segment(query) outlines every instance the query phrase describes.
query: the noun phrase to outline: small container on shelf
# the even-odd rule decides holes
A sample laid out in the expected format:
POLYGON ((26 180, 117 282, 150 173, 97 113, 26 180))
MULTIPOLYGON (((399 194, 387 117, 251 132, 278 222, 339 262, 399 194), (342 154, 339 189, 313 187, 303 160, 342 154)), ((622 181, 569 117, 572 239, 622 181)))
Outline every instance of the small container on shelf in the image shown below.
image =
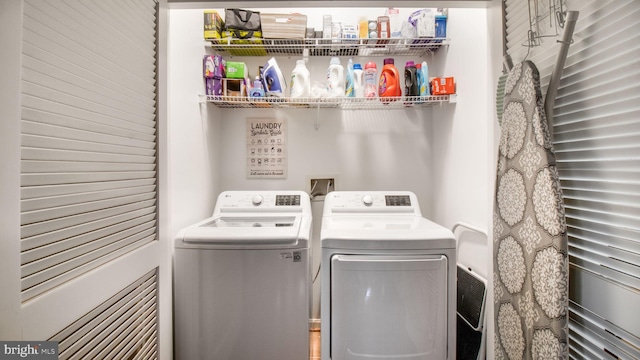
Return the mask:
POLYGON ((454 77, 438 77, 431 80, 432 95, 450 95, 456 93, 455 86, 455 82, 454 77))
POLYGON ((237 79, 223 78, 223 95, 231 97, 246 97, 247 95, 245 84, 245 79, 237 79))

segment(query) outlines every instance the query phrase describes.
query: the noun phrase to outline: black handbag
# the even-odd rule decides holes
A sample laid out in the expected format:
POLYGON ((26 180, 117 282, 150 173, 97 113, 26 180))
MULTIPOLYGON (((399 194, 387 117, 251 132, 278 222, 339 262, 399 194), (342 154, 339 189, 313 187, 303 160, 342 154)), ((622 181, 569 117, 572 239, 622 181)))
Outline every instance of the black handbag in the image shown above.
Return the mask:
POLYGON ((225 19, 226 29, 233 30, 258 31, 261 29, 260 13, 255 11, 239 9, 225 9, 225 19))

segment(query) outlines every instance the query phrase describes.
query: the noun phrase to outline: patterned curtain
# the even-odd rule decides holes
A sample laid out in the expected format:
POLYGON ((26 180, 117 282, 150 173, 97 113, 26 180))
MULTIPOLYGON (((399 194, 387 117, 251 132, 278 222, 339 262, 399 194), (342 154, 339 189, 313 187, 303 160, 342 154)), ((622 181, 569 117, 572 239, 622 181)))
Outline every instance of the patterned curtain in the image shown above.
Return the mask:
POLYGON ((532 62, 526 61, 515 66, 509 74, 505 86, 505 100, 499 149, 495 204, 494 209, 494 250, 495 350, 496 359, 566 359, 568 355, 568 254, 565 216, 561 189, 539 84, 538 70, 532 62))

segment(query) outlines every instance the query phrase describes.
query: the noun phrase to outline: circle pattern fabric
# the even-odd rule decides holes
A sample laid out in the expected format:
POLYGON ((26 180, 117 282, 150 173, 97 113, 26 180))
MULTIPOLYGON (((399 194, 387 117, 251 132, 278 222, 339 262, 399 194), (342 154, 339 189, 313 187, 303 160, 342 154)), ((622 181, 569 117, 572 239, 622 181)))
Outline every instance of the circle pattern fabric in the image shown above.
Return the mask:
POLYGON ((500 141, 500 152, 509 159, 511 159, 522 149, 524 142, 527 126, 524 109, 522 104, 517 102, 513 102, 508 104, 503 114, 503 129, 500 141))
POLYGON ((551 168, 545 168, 538 173, 535 184, 533 194, 533 203, 537 221, 547 232, 553 236, 558 235, 566 231, 566 225, 564 213, 561 203, 562 199, 562 193, 555 167, 551 168))
POLYGON ((526 61, 515 66, 506 79, 502 129, 498 152, 493 223, 493 280, 495 339, 495 359, 563 359, 568 357, 568 262, 567 231, 561 186, 543 104, 538 71, 533 63, 526 61))
POLYGON ((502 218, 511 227, 522 220, 524 214, 527 197, 524 180, 521 174, 511 168, 500 180, 497 198, 499 211, 502 218))
POLYGON ((520 245, 515 241, 513 237, 509 236, 500 242, 498 253, 498 266, 502 282, 507 289, 511 294, 519 292, 523 286, 526 273, 526 268, 522 249, 520 245))
POLYGON ((551 318, 555 318, 566 315, 568 302, 568 277, 566 259, 564 255, 558 252, 552 246, 537 253, 533 265, 532 274, 533 286, 536 299, 547 316, 551 318))
POLYGON ((563 345, 550 329, 546 329, 534 331, 532 345, 532 359, 566 359, 566 346, 563 345))
POLYGON ((501 339, 501 344, 510 360, 523 359, 524 351, 524 338, 519 314, 509 302, 501 305, 498 315, 498 329, 501 339))

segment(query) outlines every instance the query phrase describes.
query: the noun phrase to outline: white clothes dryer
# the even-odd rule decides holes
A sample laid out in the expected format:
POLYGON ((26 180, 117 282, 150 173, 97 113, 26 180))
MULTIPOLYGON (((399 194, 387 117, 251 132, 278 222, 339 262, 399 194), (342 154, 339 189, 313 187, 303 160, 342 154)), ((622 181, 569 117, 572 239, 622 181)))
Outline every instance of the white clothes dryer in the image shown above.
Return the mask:
POLYGON ((451 231, 423 217, 415 194, 408 192, 385 192, 345 191, 329 193, 325 199, 321 233, 322 260, 321 317, 321 355, 323 360, 372 359, 432 360, 456 359, 456 241, 451 231))
POLYGON ((175 241, 174 274, 174 351, 176 359, 255 359, 300 360, 309 357, 310 275, 310 242, 312 218, 309 197, 306 193, 298 191, 230 191, 219 194, 213 216, 180 231, 175 241))

